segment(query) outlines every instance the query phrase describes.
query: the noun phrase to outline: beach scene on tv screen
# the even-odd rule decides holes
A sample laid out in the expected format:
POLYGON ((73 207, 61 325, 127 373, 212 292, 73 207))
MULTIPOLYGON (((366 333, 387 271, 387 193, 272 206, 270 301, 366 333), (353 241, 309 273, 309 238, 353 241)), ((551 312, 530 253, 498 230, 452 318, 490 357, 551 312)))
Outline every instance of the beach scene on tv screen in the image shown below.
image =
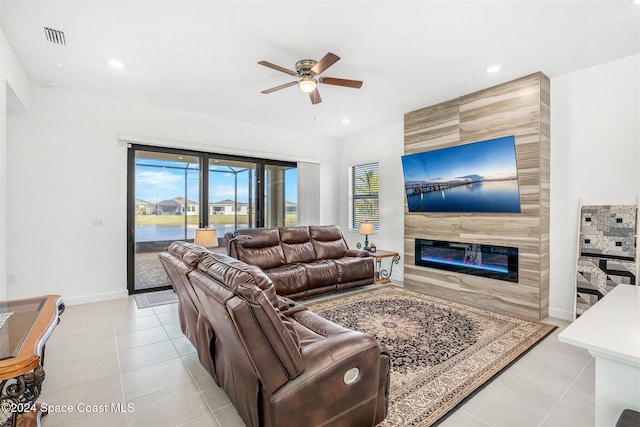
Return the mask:
POLYGON ((510 136, 495 139, 403 156, 402 161, 408 207, 409 212, 493 212, 520 213, 520 203, 515 150, 515 138, 510 136))

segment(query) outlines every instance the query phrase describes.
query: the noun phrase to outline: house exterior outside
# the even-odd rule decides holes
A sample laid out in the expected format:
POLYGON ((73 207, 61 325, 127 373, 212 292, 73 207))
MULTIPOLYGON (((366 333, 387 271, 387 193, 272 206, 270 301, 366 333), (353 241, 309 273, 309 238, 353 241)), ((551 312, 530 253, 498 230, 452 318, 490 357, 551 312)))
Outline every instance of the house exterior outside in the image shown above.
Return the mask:
POLYGON ((153 212, 157 215, 183 215, 186 211, 186 215, 198 215, 198 210, 199 204, 193 200, 186 199, 186 209, 185 206, 185 198, 181 197, 176 197, 172 199, 163 200, 157 203, 153 212))
POLYGON ((233 215, 235 214, 244 215, 248 214, 248 203, 236 202, 230 199, 226 199, 215 202, 209 204, 209 215, 233 215), (237 206, 237 212, 235 211, 237 206))
POLYGON ((154 213, 156 205, 155 203, 149 202, 139 199, 135 199, 135 209, 136 215, 149 215, 154 213))
POLYGON ((297 203, 286 200, 285 203, 285 213, 288 214, 296 214, 297 212, 297 203))

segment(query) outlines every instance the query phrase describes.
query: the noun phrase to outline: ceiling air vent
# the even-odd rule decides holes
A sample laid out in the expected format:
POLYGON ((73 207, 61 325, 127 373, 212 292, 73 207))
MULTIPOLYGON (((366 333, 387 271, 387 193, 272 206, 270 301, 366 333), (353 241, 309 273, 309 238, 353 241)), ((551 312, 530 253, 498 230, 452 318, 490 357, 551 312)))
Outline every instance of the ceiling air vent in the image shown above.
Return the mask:
POLYGON ((66 45, 66 42, 64 32, 54 29, 48 27, 44 27, 45 34, 47 39, 49 42, 61 45, 66 45))

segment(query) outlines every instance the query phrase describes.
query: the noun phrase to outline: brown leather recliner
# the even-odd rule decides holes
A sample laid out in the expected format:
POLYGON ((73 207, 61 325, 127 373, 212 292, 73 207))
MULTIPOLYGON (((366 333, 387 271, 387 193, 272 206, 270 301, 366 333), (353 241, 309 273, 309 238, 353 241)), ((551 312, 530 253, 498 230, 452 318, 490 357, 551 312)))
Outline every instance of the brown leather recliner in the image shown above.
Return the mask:
POLYGON ((333 225, 326 226, 306 226, 250 229, 242 229, 225 235, 229 254, 233 257, 262 269, 274 283, 278 294, 296 300, 321 294, 372 284, 374 279, 374 265, 373 260, 366 251, 349 249, 340 227, 333 225))
POLYGON ((272 280, 260 269, 225 255, 211 253, 198 246, 183 242, 175 242, 160 256, 179 297, 180 322, 184 331, 194 337, 200 360, 207 357, 212 360, 213 378, 223 388, 247 426, 374 426, 386 417, 389 381, 389 355, 387 350, 370 335, 345 328, 320 317, 300 304, 277 295, 272 280), (210 341, 205 342, 207 335, 205 331, 211 331, 210 341))
POLYGON ((209 346, 213 336, 213 330, 204 314, 194 290, 187 277, 207 251, 205 248, 184 242, 177 242, 169 246, 169 252, 160 253, 159 258, 169 278, 178 297, 178 306, 179 322, 183 333, 197 350, 200 362, 214 379, 216 379, 215 372, 209 346))

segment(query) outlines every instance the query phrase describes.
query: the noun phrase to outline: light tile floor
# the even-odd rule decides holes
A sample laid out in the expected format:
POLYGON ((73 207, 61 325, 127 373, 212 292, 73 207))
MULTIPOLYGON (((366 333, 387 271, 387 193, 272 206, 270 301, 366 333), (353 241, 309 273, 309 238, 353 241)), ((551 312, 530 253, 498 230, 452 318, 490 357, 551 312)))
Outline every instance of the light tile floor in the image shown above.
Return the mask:
MULTIPOLYGON (((123 299, 68 307, 46 345, 45 366, 46 376, 39 402, 49 405, 50 413, 42 419, 42 426, 211 426, 231 427, 244 425, 226 395, 213 381, 199 363, 194 349, 180 331, 176 304, 138 310, 133 297, 123 299)), ((559 325, 558 329, 463 405, 443 422, 441 426, 594 426, 594 363, 587 351, 559 342, 556 336, 569 322, 548 318, 547 322, 559 325)))

